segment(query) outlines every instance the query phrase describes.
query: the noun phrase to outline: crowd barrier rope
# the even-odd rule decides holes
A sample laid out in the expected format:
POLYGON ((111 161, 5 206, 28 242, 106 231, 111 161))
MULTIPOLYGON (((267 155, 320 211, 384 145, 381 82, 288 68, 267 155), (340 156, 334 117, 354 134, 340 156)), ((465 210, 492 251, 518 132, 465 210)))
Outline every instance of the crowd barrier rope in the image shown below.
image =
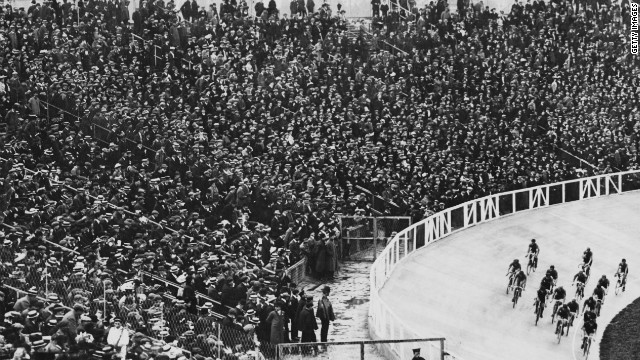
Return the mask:
MULTIPOLYGON (((396 266, 416 250, 470 227, 517 213, 577 201, 587 200, 640 189, 640 169, 621 172, 585 177, 555 183, 499 193, 472 200, 437 213, 404 229, 392 238, 370 269, 370 290, 369 327, 372 338, 376 339, 383 338, 401 339, 408 338, 418 338, 422 335, 405 326, 402 321, 379 296, 379 292, 392 274, 396 266)), ((380 350, 396 359, 411 353, 409 349, 402 348, 402 344, 385 344, 380 350)), ((460 343, 460 339, 448 338, 449 343, 460 343)), ((447 351, 457 359, 464 359, 452 352, 447 351)))

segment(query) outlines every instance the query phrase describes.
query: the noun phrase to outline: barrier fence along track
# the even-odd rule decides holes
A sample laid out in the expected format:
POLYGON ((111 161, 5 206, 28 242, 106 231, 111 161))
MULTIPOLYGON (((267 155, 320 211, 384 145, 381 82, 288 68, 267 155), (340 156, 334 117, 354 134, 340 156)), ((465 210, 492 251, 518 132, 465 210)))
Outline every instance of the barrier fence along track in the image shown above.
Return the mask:
MULTIPOLYGON (((419 335, 405 325, 379 296, 379 292, 389 278, 398 264, 413 252, 422 247, 460 231, 482 223, 520 212, 549 207, 549 206, 619 194, 640 189, 640 169, 621 172, 599 175, 495 194, 472 200, 437 213, 401 231, 391 240, 370 269, 370 288, 369 327, 372 338, 415 338, 419 335)), ((377 345, 383 353, 390 355, 392 359, 406 358, 409 349, 403 348, 401 344, 377 345)), ((448 338, 449 342, 458 342, 461 340, 448 338)), ((463 358, 452 353, 457 360, 463 358)))
MULTIPOLYGON (((289 360, 306 359, 314 355, 323 359, 326 358, 330 359, 337 358, 352 360, 358 359, 363 360, 367 358, 365 349, 365 345, 393 344, 404 344, 408 345, 412 348, 422 348, 425 343, 434 344, 439 350, 429 356, 429 360, 444 360, 447 354, 444 350, 445 338, 425 338, 421 339, 376 340, 360 341, 332 342, 296 343, 286 343, 278 344, 276 360, 289 360), (327 357, 321 356, 326 355, 327 357)), ((407 355, 411 356, 411 352, 407 355)))

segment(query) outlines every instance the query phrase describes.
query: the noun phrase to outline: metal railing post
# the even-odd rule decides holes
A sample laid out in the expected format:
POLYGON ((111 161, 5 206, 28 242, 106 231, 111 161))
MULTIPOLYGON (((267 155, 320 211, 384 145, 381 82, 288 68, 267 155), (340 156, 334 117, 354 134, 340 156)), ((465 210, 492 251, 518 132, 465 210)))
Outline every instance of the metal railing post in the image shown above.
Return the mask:
POLYGON ((366 343, 362 342, 360 344, 360 359, 363 360, 365 359, 365 344, 366 343))
POLYGON ((373 230, 374 228, 373 235, 373 244, 374 248, 373 253, 373 259, 375 262, 377 255, 377 235, 378 231, 377 226, 377 219, 375 216, 373 219, 373 230))

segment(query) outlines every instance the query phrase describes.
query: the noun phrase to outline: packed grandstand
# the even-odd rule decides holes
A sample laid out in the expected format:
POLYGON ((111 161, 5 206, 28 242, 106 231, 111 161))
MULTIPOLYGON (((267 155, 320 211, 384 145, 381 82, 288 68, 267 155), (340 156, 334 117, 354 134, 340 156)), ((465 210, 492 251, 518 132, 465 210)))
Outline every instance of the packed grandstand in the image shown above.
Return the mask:
POLYGON ((285 271, 305 257, 309 274, 326 280, 335 272, 340 233, 336 214, 369 214, 409 215, 417 222, 432 213, 484 195, 584 176, 638 167, 638 58, 629 51, 630 4, 606 1, 519 1, 505 14, 476 3, 458 1, 453 12, 443 0, 423 6, 405 2, 383 5, 372 19, 356 22, 327 5, 293 1, 289 17, 280 16, 273 0, 248 11, 244 2, 229 1, 217 8, 177 7, 171 2, 141 1, 131 15, 124 1, 51 2, 34 3, 26 8, 2 7, 0 30, 0 184, 1 264, 0 323, 0 358, 40 358, 75 359, 125 357, 132 359, 232 359, 273 357, 275 343, 299 340, 299 330, 314 324, 298 321, 308 296, 285 271), (283 308, 288 330, 284 337, 272 336, 267 320, 276 305, 283 308), (362 189, 385 199, 375 209, 362 189))

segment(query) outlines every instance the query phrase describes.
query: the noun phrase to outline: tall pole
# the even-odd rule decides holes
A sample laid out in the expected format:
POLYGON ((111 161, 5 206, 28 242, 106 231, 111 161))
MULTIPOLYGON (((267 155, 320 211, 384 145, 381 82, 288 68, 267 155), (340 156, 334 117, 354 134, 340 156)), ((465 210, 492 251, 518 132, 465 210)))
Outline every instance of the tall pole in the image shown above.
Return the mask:
POLYGON ((103 288, 103 319, 106 319, 107 314, 106 305, 107 304, 106 297, 106 289, 104 281, 102 282, 103 288))
MULTIPOLYGON (((48 291, 48 280, 49 274, 47 262, 45 260, 45 293, 47 298, 49 294, 48 291)), ((48 107, 47 108, 48 110, 48 107)))

